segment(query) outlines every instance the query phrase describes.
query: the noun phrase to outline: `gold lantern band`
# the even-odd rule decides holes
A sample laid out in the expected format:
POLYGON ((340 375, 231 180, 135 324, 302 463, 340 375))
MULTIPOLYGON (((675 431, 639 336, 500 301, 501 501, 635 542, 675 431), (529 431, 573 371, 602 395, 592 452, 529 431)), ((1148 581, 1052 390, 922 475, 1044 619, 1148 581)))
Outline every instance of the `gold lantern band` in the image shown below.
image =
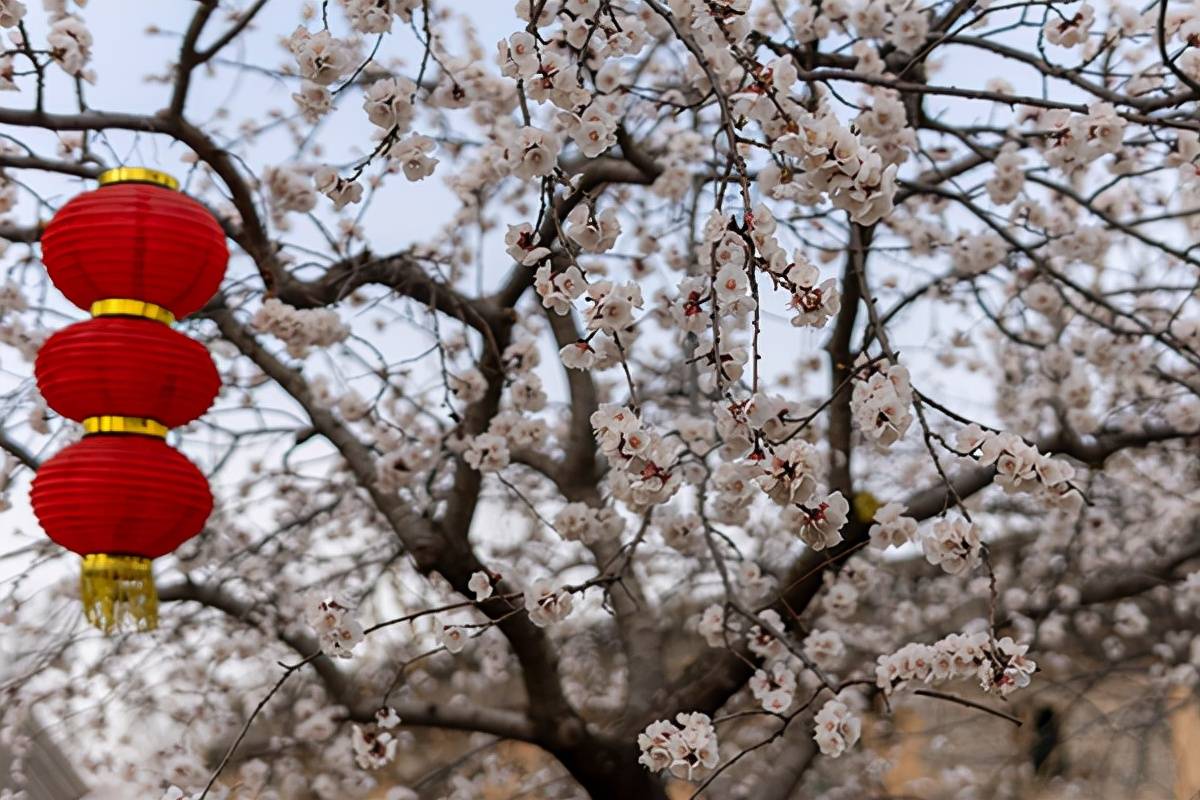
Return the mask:
POLYGON ((150 559, 137 556, 101 554, 88 554, 83 557, 81 580, 81 595, 85 616, 90 623, 106 633, 126 627, 127 622, 133 630, 154 630, 157 626, 157 594, 153 579, 150 559))
POLYGON ((89 434, 104 433, 118 433, 147 435, 165 438, 169 429, 161 422, 148 418, 111 415, 92 416, 83 420, 85 431, 89 434))
POLYGON ((171 326, 175 321, 175 317, 169 310, 161 306, 146 301, 122 298, 108 298, 91 303, 90 312, 93 317, 118 316, 127 316, 140 317, 164 323, 171 326))
POLYGON ((173 190, 179 190, 179 182, 172 176, 163 172, 142 167, 117 167, 102 172, 98 177, 98 181, 101 186, 119 183, 147 183, 161 186, 173 190))

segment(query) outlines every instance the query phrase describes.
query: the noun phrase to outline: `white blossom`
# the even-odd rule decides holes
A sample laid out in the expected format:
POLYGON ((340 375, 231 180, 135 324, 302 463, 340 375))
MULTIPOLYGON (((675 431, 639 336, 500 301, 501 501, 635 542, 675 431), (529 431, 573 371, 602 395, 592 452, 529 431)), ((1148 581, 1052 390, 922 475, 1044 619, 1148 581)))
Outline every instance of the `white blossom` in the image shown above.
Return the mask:
POLYGON ((68 14, 54 21, 47 38, 52 58, 68 74, 91 80, 93 76, 84 69, 91 59, 92 35, 81 18, 68 14))
POLYGON ((961 517, 938 519, 922 536, 921 543, 926 560, 931 564, 940 565, 945 572, 954 575, 960 575, 972 569, 980 563, 982 546, 978 531, 974 524, 961 517))
POLYGON ((555 134, 532 127, 526 127, 519 130, 513 142, 507 150, 507 163, 513 174, 524 180, 530 180, 534 178, 548 175, 554 170, 561 145, 559 139, 555 134))
POLYGON ((748 684, 755 699, 759 701, 764 711, 777 714, 784 714, 793 703, 796 687, 796 675, 781 662, 777 662, 770 671, 759 669, 749 680, 748 684))
POLYGON ((428 155, 436 149, 436 143, 429 137, 421 135, 411 135, 395 143, 388 151, 388 155, 400 168, 409 181, 420 181, 432 175, 439 160, 428 155))
POLYGON ((566 218, 566 234, 585 251, 596 253, 606 252, 614 246, 621 229, 614 209, 607 208, 596 214, 588 206, 580 204, 576 206, 566 218))
POLYGON ((805 262, 800 262, 791 266, 785 273, 785 277, 793 288, 793 295, 790 304, 796 313, 791 320, 792 326, 803 327, 821 328, 840 311, 841 303, 836 280, 831 277, 817 285, 819 274, 815 267, 805 262))
MULTIPOLYGON (((582 296, 587 290, 587 283, 578 267, 571 265, 560 273, 552 274, 550 265, 547 263, 538 268, 535 280, 535 289, 542 299, 544 305, 561 315, 566 314, 573 306, 573 301, 582 296)), ((532 250, 526 260, 536 261, 550 254, 544 247, 532 250), (544 254, 537 251, 545 251, 544 254)))
POLYGON ((848 706, 835 698, 826 702, 815 716, 814 738, 822 753, 835 758, 841 755, 857 743, 861 732, 861 722, 848 706))
POLYGON ((823 550, 841 543, 843 539, 840 532, 847 520, 849 511, 849 503, 840 492, 836 491, 823 498, 814 498, 786 509, 784 518, 788 524, 805 543, 814 550, 823 550))
POLYGON ((288 38, 286 43, 296 60, 300 73, 303 78, 321 86, 328 86, 349 73, 353 68, 352 58, 354 54, 346 44, 336 38, 327 30, 320 30, 314 35, 302 26, 296 28, 288 38))
POLYGON ((817 487, 817 474, 821 462, 815 448, 801 440, 795 440, 775 450, 775 454, 763 463, 763 473, 759 480, 759 485, 770 498, 780 505, 803 504, 811 499, 817 487))
POLYGON ((355 180, 342 178, 330 167, 324 166, 315 170, 313 178, 316 189, 333 201, 335 209, 339 210, 348 204, 355 204, 361 202, 363 194, 363 186, 355 180))
MULTIPOLYGON (((529 223, 522 223, 518 225, 509 225, 505 238, 505 242, 509 256, 524 266, 533 266, 547 258, 550 254, 550 249, 537 245, 533 226, 529 223)), ((581 294, 583 284, 582 275, 578 275, 581 294)), ((579 274, 578 268, 573 266, 567 269, 573 269, 579 274)), ((549 264, 546 268, 547 279, 549 275, 549 264)))
POLYGON ((1077 46, 1085 41, 1090 28, 1094 21, 1094 8, 1088 3, 1083 3, 1073 14, 1069 11, 1047 15, 1047 20, 1043 28, 1046 40, 1053 44, 1068 48, 1077 46))
POLYGON ((903 504, 892 502, 879 507, 873 517, 875 523, 868 529, 872 547, 879 549, 886 549, 890 547, 898 547, 916 540, 918 531, 917 520, 902 515, 906 509, 903 504))
POLYGON ((472 468, 482 472, 498 472, 502 470, 508 465, 510 458, 510 452, 505 438, 494 434, 486 433, 473 438, 464 455, 464 459, 472 468))
POLYGON ((524 604, 530 620, 540 628, 563 620, 571 612, 573 604, 573 595, 562 588, 561 584, 556 584, 547 579, 537 579, 524 594, 524 604))
POLYGON ((806 658, 823 668, 829 668, 835 666, 845 652, 845 645, 838 632, 831 630, 826 631, 814 630, 804 639, 803 650, 806 658))
POLYGON ((299 108, 304 118, 309 122, 314 123, 318 121, 332 109, 333 96, 331 92, 324 86, 305 80, 301 85, 300 91, 292 94, 292 98, 299 108))
POLYGON ((353 725, 351 739, 356 763, 364 769, 380 769, 391 763, 395 758, 397 750, 397 741, 391 733, 385 730, 376 729, 370 726, 364 727, 353 725))
POLYGON ((411 99, 417 88, 413 82, 404 77, 379 79, 370 85, 364 94, 363 107, 371 123, 385 130, 398 129, 399 134, 406 132, 413 119, 414 110, 411 99))
POLYGON ((493 588, 491 580, 487 573, 480 571, 473 573, 468 583, 468 587, 475 596, 476 602, 481 602, 492 596, 493 592, 493 588))
POLYGON ((730 637, 731 642, 737 629, 726 618, 723 606, 716 604, 712 604, 703 611, 697 623, 697 630, 710 647, 724 647, 727 643, 726 635, 730 637))
POLYGON ((317 597, 307 607, 309 625, 317 632, 322 652, 335 657, 350 658, 354 648, 363 638, 363 631, 346 602, 337 597, 317 597))
POLYGON ((19 0, 0 0, 0 27, 7 28, 15 27, 23 18, 26 12, 26 6, 19 0))
POLYGON ((452 654, 460 653, 463 649, 467 640, 467 632, 462 627, 455 625, 444 625, 437 631, 437 639, 439 644, 452 654))

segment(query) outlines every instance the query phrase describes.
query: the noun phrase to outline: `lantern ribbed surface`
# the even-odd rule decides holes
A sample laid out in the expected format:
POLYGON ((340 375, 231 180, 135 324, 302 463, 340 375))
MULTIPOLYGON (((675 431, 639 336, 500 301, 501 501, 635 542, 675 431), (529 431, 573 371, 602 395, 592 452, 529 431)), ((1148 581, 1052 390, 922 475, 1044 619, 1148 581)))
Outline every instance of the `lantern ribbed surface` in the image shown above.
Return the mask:
POLYGON ((151 559, 167 554, 201 530, 214 504, 205 477, 187 458, 157 437, 117 434, 92 434, 59 452, 40 467, 31 485, 31 505, 49 538, 79 555, 98 554, 130 555, 151 559))
POLYGON ((54 334, 40 348, 34 368, 38 386, 48 405, 63 416, 82 423, 87 435, 40 466, 31 486, 31 505, 50 539, 83 557, 80 592, 87 620, 107 632, 128 624, 145 631, 157 625, 157 599, 150 560, 168 553, 200 532, 214 505, 206 478, 188 459, 165 442, 168 429, 188 423, 205 413, 220 389, 220 377, 205 347, 170 328, 172 322, 201 308, 220 287, 228 256, 223 230, 201 204, 173 190, 179 184, 168 175, 139 167, 120 167, 102 173, 101 188, 75 197, 56 214, 41 237, 43 260, 50 278, 68 299, 94 316, 54 334))
POLYGON ((42 346, 35 365, 35 378, 46 403, 60 414, 77 422, 99 414, 152 418, 171 428, 181 426, 201 416, 210 406, 220 387, 220 378, 206 347, 160 323, 143 319, 104 317, 83 321, 55 333, 42 346))
POLYGON ((228 256, 224 233, 217 222, 202 205, 178 192, 148 183, 117 183, 77 196, 60 209, 41 236, 43 262, 53 283, 73 303, 86 311, 94 302, 111 298, 132 298, 164 306, 179 319, 201 308, 219 288, 228 256))

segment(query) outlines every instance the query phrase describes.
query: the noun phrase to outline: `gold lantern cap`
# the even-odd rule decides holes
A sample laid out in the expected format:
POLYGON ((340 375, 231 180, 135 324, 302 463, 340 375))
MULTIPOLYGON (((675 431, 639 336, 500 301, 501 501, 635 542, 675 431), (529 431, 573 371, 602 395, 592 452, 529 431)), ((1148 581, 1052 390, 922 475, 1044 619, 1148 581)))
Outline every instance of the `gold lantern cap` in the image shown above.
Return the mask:
POLYGON ((126 167, 107 169, 98 176, 98 182, 102 186, 120 183, 147 183, 165 187, 172 190, 179 190, 179 181, 168 173, 143 167, 126 167))

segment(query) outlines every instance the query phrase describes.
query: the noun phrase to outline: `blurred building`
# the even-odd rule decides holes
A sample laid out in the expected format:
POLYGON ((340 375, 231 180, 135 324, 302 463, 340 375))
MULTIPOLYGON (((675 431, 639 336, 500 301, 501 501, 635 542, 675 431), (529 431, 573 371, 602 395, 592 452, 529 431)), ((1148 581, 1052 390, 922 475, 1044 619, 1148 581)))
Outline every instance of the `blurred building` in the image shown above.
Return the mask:
MULTIPOLYGON (((918 797, 930 800, 961 796, 963 791, 982 800, 1200 800, 1200 701, 1193 692, 1181 688, 1157 701, 1143 678, 1116 673, 1082 683, 1077 680, 1055 682, 1051 676, 1037 675, 1030 695, 1002 708, 1024 720, 1020 728, 995 717, 931 698, 911 697, 899 703, 890 719, 876 719, 872 736, 863 743, 893 763, 884 783, 891 797, 918 797)), ((981 699, 964 685, 962 696, 981 699)))
POLYGON ((79 800, 87 793, 87 788, 62 750, 48 735, 31 715, 23 723, 23 733, 31 738, 29 748, 20 759, 9 749, 0 744, 0 795, 7 789, 14 792, 24 790, 27 800, 79 800), (19 771, 14 769, 19 763, 19 771))

